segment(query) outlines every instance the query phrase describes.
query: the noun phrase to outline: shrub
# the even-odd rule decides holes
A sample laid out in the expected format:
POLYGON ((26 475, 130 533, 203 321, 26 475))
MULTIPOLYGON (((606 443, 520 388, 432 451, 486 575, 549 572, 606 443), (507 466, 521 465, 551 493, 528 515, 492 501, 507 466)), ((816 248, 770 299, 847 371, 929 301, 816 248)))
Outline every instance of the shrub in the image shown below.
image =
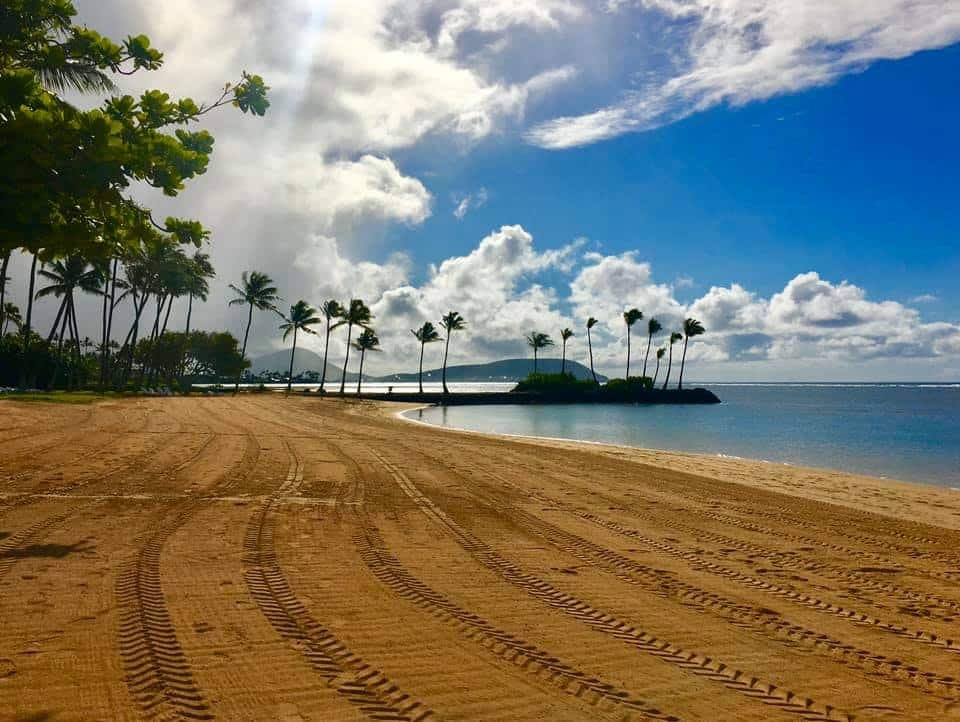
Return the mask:
POLYGON ((627 379, 610 379, 603 388, 605 392, 618 393, 629 393, 635 391, 645 391, 652 390, 653 386, 653 380, 649 377, 644 376, 642 377, 630 377, 627 379))
POLYGON ((532 392, 574 394, 591 392, 596 390, 597 386, 592 380, 579 380, 571 373, 545 374, 541 373, 531 374, 517 384, 513 391, 518 392, 532 392))

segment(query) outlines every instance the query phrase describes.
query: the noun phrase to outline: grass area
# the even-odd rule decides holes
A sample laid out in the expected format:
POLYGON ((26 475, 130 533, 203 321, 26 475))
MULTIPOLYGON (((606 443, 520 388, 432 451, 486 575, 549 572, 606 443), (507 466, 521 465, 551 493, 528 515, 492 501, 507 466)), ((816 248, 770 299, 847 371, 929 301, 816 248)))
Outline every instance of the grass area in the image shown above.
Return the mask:
POLYGON ((51 392, 42 392, 8 393, 0 394, 0 400, 30 402, 72 404, 87 404, 102 400, 120 396, 115 393, 101 393, 89 391, 53 391, 51 392))

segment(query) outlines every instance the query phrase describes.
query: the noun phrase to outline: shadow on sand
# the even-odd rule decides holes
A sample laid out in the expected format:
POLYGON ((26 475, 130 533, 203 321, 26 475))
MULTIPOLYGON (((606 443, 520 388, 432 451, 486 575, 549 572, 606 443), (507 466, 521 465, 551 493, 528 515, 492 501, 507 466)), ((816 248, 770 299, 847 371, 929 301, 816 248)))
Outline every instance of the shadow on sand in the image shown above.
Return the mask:
POLYGON ((90 544, 88 540, 83 540, 74 544, 33 544, 8 550, 0 553, 0 559, 50 558, 55 559, 61 559, 76 553, 82 553, 94 550, 95 546, 90 544))

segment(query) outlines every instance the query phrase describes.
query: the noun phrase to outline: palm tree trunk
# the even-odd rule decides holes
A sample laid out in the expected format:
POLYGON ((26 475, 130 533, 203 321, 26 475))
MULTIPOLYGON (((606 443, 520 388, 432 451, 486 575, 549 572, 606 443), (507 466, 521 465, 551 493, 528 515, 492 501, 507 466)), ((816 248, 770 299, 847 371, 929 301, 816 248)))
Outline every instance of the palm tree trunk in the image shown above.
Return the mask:
POLYGON ((684 373, 685 358, 689 337, 685 337, 684 342, 684 346, 682 356, 680 373, 678 383, 678 390, 682 390, 683 373, 684 373))
POLYGON ((241 368, 236 379, 234 394, 238 393, 240 380, 243 372, 242 362, 245 358, 245 350, 246 350, 249 332, 252 321, 253 304, 251 302, 249 305, 248 317, 241 354, 241 368))
POLYGON ((132 369, 136 345, 139 337, 139 325, 142 314, 149 300, 149 293, 144 292, 139 304, 137 302, 136 294, 134 293, 133 300, 135 313, 135 317, 121 351, 118 355, 118 359, 126 348, 127 357, 121 377, 121 387, 125 387, 129 379, 132 369))
POLYGON ((448 331, 445 342, 445 350, 443 362, 442 375, 442 387, 444 395, 449 393, 446 381, 446 372, 448 355, 451 332, 448 331))
POLYGON ((165 296, 158 294, 156 307, 155 320, 151 330, 147 351, 147 357, 141 365, 139 376, 139 383, 142 384, 146 373, 149 368, 150 374, 150 382, 152 385, 153 377, 153 364, 155 349, 155 342, 158 336, 160 318, 165 300, 165 296))
POLYGON ((561 375, 565 374, 565 364, 566 344, 566 340, 564 340, 562 347, 562 356, 561 375))
POLYGON ((9 262, 12 251, 9 250, 4 254, 2 263, 0 263, 0 324, 3 328, 3 333, 5 336, 7 324, 4 308, 6 287, 7 273, 9 262))
POLYGON ((191 293, 188 298, 188 311, 186 319, 185 330, 185 335, 189 337, 191 326, 192 308, 193 294, 191 293))
POLYGON ((291 358, 289 367, 287 392, 290 393, 292 390, 292 381, 293 377, 294 363, 297 340, 297 328, 294 326, 293 349, 292 347, 291 358))
POLYGON ((348 323, 348 335, 345 359, 342 371, 340 394, 344 396, 345 390, 346 377, 350 350, 350 346, 352 334, 352 323, 348 323))
POLYGON ((663 388, 665 390, 667 389, 669 381, 671 369, 672 369, 672 344, 670 344, 669 348, 668 363, 668 367, 663 388))
POLYGON ((162 327, 160 331, 159 337, 161 337, 165 334, 168 324, 169 318, 171 313, 172 305, 174 300, 174 296, 169 296, 165 315, 164 320, 162 327))
POLYGON ((35 275, 38 258, 34 252, 31 264, 29 276, 29 286, 26 316, 24 324, 21 328, 23 339, 19 385, 21 389, 26 387, 27 377, 27 355, 29 348, 31 329, 33 304, 35 289, 35 275))
POLYGON ((102 391, 104 378, 105 360, 104 354, 106 347, 107 316, 108 312, 110 281, 109 274, 104 280, 103 297, 101 315, 101 347, 100 370, 98 388, 102 391))
POLYGON ((48 385, 48 390, 55 389, 61 367, 62 361, 62 352, 64 336, 66 332, 67 319, 64 316, 60 324, 56 362, 54 366, 54 372, 52 375, 48 385))
POLYGON ((533 350, 534 352, 534 361, 533 372, 535 376, 537 372, 537 349, 535 346, 533 350))
POLYGON ((112 272, 110 282, 110 296, 104 335, 101 366, 101 386, 105 386, 110 370, 110 344, 112 336, 112 327, 113 315, 115 308, 116 279, 119 259, 115 257, 113 260, 112 272))
POLYGON ((421 350, 419 362, 419 392, 421 395, 424 393, 423 388, 422 378, 423 372, 423 360, 424 356, 425 342, 421 341, 421 350))
POLYGON ((628 331, 627 348, 626 380, 628 381, 630 377, 630 373, 631 347, 631 329, 629 325, 627 327, 628 331))
POLYGON ((646 378, 647 372, 647 368, 649 356, 652 340, 652 334, 648 334, 648 345, 646 351, 643 368, 642 376, 646 378))
POLYGON ((359 396, 361 392, 361 386, 365 353, 365 349, 361 349, 361 356, 358 376, 357 387, 357 395, 359 396))
POLYGON ((182 381, 186 368, 186 349, 189 345, 189 339, 191 323, 193 294, 191 292, 188 299, 188 310, 184 334, 184 340, 186 345, 183 357, 179 365, 178 374, 178 378, 182 381))
POLYGON ((655 375, 651 387, 655 386, 659 371, 660 365, 660 359, 658 358, 656 359, 657 363, 656 364, 655 375))
POLYGON ((587 331, 588 335, 588 344, 590 364, 591 373, 595 384, 598 383, 594 369, 594 363, 592 351, 592 343, 590 331, 588 327, 587 331))
POLYGON ((69 295, 68 309, 67 312, 73 338, 74 363, 71 370, 70 383, 71 389, 76 387, 79 382, 80 367, 82 363, 82 355, 80 343, 79 331, 72 291, 69 295))
MULTIPOLYGON (((143 301, 138 303, 136 289, 132 289, 132 299, 134 308, 135 316, 134 320, 116 357, 117 361, 124 364, 124 370, 121 372, 119 380, 124 384, 129 373, 129 367, 132 363, 132 357, 133 349, 131 344, 135 343, 135 339, 138 334, 138 328, 140 315, 146 302, 145 296, 143 301), (122 360, 125 353, 127 357, 126 363, 122 360)), ((119 369, 111 369, 115 371, 119 369)))
POLYGON ((330 324, 330 319, 328 316, 327 321, 325 340, 324 356, 320 390, 322 394, 325 390, 325 377, 327 368, 327 364, 329 345, 329 340, 331 331, 330 324))
POLYGON ((50 332, 47 338, 47 343, 50 344, 55 336, 67 303, 66 295, 62 300, 50 332))

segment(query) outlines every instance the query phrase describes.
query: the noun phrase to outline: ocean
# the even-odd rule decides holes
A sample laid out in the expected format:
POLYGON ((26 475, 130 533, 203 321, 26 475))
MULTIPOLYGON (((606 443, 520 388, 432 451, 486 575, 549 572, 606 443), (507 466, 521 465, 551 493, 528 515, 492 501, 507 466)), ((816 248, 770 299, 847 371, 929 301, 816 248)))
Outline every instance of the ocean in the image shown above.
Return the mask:
POLYGON ((578 405, 544 406, 457 406, 409 411, 408 417, 429 423, 476 431, 603 442, 644 448, 663 449, 766 460, 960 488, 960 384, 812 384, 808 383, 750 384, 697 384, 713 390, 724 403, 707 406, 578 405))

